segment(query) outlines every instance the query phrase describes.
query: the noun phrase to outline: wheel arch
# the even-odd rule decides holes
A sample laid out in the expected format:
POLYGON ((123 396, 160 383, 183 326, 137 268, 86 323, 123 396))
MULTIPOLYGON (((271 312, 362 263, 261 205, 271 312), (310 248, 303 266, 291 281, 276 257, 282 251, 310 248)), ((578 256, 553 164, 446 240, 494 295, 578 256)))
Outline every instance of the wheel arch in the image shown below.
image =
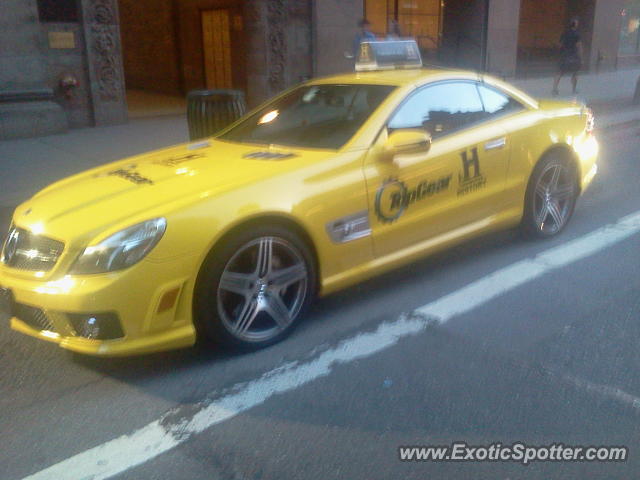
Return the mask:
MULTIPOLYGON (((523 213, 520 224, 520 230, 528 236, 538 236, 538 232, 534 235, 534 230, 530 227, 531 217, 531 211, 528 207, 532 201, 533 189, 533 184, 538 174, 538 170, 548 158, 550 160, 555 156, 567 161, 572 165, 575 173, 575 185, 577 189, 569 215, 570 218, 575 206, 575 201, 581 192, 581 171, 579 159, 573 149, 567 143, 559 143, 551 146, 544 151, 533 165, 527 182, 523 204, 523 213)), ((560 229, 561 230, 568 223, 568 219, 560 229)))
POLYGON ((320 284, 321 271, 319 257, 317 248, 309 232, 299 221, 284 213, 271 212, 256 215, 249 218, 245 218, 235 223, 228 225, 220 235, 215 239, 202 260, 199 267, 195 285, 197 290, 202 274, 206 265, 214 254, 224 243, 229 241, 232 237, 241 232, 258 226, 270 225, 283 227, 291 231, 299 237, 309 249, 314 263, 316 279, 316 289, 318 289, 320 284))
POLYGON ((529 177, 529 181, 527 185, 527 190, 529 187, 529 183, 537 166, 545 159, 552 155, 560 155, 569 160, 577 173, 577 179, 578 195, 580 195, 582 188, 582 173, 579 159, 576 153, 571 146, 565 143, 556 143, 545 150, 539 156, 532 169, 529 177))
MULTIPOLYGON (((272 226, 284 228, 296 235, 306 246, 315 271, 314 288, 311 292, 312 298, 317 294, 319 287, 319 280, 320 276, 318 254, 316 247, 308 231, 297 221, 286 214, 270 213, 264 213, 249 218, 245 218, 234 224, 230 225, 214 239, 206 254, 200 263, 195 280, 191 302, 192 320, 196 331, 197 341, 205 344, 213 338, 207 325, 206 318, 202 316, 201 307, 206 304, 206 298, 198 294, 206 287, 207 271, 208 264, 214 260, 215 252, 225 248, 225 242, 231 241, 235 235, 241 234, 256 227, 272 226)), ((216 336, 215 343, 220 338, 216 336)), ((216 335, 220 335, 219 331, 216 335)))

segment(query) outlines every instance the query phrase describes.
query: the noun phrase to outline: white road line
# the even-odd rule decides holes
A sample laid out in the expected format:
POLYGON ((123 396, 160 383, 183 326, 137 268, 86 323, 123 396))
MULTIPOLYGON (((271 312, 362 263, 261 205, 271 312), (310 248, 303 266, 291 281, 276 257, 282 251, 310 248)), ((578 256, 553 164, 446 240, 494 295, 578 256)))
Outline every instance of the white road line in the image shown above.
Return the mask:
POLYGON ((192 436, 260 404, 277 394, 287 392, 330 374, 334 366, 370 356, 395 345, 401 338, 423 332, 432 321, 445 322, 453 317, 470 311, 494 298, 544 274, 587 257, 640 232, 640 211, 621 219, 617 222, 542 253, 533 258, 521 261, 499 270, 452 293, 419 308, 411 315, 404 315, 394 321, 382 323, 375 331, 359 334, 322 353, 316 358, 305 363, 294 362, 271 371, 256 380, 237 386, 232 393, 202 405, 198 411, 181 418, 179 408, 129 435, 125 435, 85 451, 26 478, 30 480, 56 479, 61 480, 89 479, 94 480, 105 479, 144 463, 184 442, 192 436))
POLYGON ((562 375, 558 377, 567 383, 596 396, 614 401, 633 410, 636 414, 640 414, 640 397, 635 396, 624 391, 616 387, 595 383, 569 375, 562 375))

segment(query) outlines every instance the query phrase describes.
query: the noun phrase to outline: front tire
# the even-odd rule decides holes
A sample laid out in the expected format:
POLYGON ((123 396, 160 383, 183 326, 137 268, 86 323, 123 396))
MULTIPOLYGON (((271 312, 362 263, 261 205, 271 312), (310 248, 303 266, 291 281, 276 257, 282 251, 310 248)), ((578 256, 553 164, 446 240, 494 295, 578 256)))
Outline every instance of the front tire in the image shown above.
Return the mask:
POLYGON ((527 236, 538 238, 548 238, 559 234, 567 224, 573 213, 579 191, 577 170, 574 164, 568 159, 558 154, 554 153, 541 160, 536 166, 530 178, 525 198, 524 213, 521 228, 527 236))
POLYGON ((198 279, 194 309, 198 334, 225 346, 247 349, 258 349, 280 341, 291 332, 315 295, 316 285, 315 263, 308 247, 298 236, 287 229, 279 226, 266 226, 242 230, 232 235, 211 253, 198 279))

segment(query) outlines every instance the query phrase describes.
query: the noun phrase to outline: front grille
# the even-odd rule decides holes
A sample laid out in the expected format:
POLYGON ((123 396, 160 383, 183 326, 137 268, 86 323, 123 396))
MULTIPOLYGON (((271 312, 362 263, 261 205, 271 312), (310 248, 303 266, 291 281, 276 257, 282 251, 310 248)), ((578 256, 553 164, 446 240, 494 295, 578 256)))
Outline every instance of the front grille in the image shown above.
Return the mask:
POLYGON ((20 320, 37 330, 43 330, 55 332, 55 329, 52 323, 44 311, 38 308, 18 303, 15 303, 13 307, 13 315, 20 320))
POLYGON ((4 245, 2 256, 2 262, 11 267, 16 269, 34 271, 50 271, 56 264, 64 248, 64 243, 42 236, 34 234, 24 229, 13 227, 10 231, 4 245))

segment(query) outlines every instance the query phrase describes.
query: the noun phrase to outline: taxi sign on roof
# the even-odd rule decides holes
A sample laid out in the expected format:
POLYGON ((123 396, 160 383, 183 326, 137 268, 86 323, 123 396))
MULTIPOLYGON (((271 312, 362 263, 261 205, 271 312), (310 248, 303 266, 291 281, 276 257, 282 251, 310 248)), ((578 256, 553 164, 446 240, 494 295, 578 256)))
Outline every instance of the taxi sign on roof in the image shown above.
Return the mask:
POLYGON ((356 71, 386 70, 391 69, 418 68, 422 68, 422 61, 420 51, 415 40, 411 39, 406 39, 402 40, 393 40, 367 41, 361 42, 355 67, 356 71))

